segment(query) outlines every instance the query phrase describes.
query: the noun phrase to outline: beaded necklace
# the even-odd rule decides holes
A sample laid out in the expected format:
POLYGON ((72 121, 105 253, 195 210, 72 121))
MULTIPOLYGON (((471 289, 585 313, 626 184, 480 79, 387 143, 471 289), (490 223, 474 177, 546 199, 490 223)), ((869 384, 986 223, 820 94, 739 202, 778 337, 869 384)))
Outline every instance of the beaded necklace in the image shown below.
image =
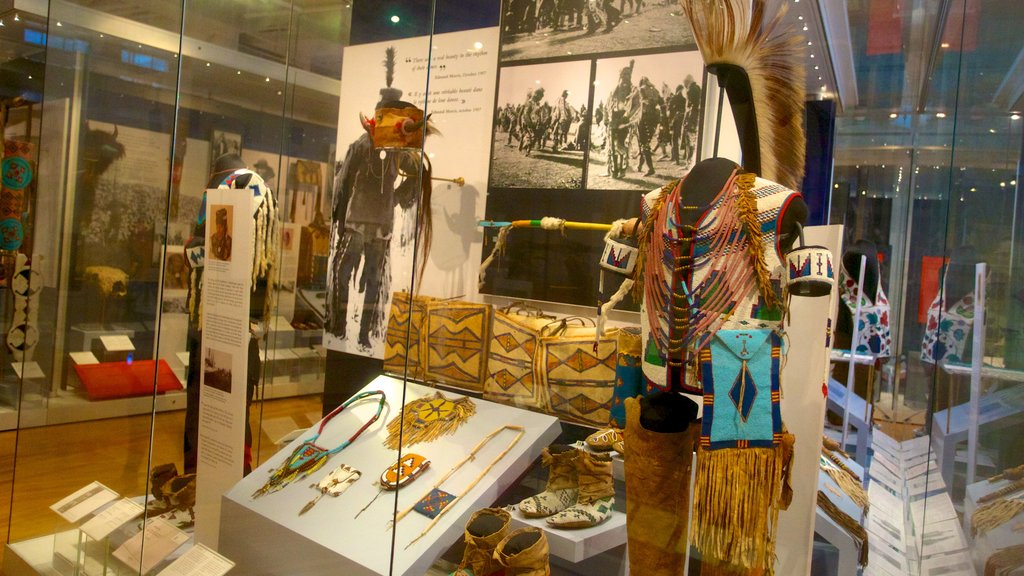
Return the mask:
POLYGON ((297 479, 307 476, 325 465, 329 458, 346 448, 380 417, 387 400, 384 391, 377 390, 362 392, 352 397, 330 413, 323 419, 316 433, 294 449, 291 455, 276 469, 272 473, 266 483, 252 494, 251 498, 255 499, 260 496, 278 491, 297 479), (315 444, 328 422, 350 405, 372 396, 379 396, 379 403, 375 415, 360 427, 351 437, 332 449, 326 449, 315 444))

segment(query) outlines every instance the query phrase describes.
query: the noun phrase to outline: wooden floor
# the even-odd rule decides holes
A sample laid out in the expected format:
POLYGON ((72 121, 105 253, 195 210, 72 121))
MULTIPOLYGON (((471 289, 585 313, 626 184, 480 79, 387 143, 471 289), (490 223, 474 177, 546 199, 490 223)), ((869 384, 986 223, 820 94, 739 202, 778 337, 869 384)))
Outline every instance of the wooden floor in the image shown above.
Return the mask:
MULTIPOLYGON (((137 496, 145 493, 148 471, 156 465, 173 461, 182 470, 182 442, 184 426, 184 410, 158 414, 155 419, 147 415, 26 429, 0 433, 0 536, 3 541, 15 542, 52 533, 67 528, 67 523, 48 508, 52 503, 95 480, 126 496, 137 496), (152 461, 150 456, 152 430, 152 461)), ((318 395, 269 401, 254 405, 251 414, 254 437, 254 456, 258 464, 278 450, 273 441, 280 439, 280 432, 289 428, 306 428, 319 419, 322 398, 318 395)))

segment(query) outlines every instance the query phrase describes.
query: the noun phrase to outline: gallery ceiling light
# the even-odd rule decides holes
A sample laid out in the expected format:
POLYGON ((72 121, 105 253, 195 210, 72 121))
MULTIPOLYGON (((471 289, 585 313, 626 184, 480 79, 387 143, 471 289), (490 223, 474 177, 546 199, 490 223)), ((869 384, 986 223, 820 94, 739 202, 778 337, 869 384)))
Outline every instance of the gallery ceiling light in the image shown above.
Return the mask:
POLYGON ((898 114, 896 113, 890 113, 889 116, 890 119, 896 119, 898 116, 898 114))
POLYGON ((946 113, 942 112, 938 112, 934 115, 938 118, 941 119, 946 118, 946 113))
POLYGON ((391 22, 396 24, 400 22, 400 17, 397 15, 393 15, 389 18, 391 22))
POLYGON ((1010 115, 1011 120, 1018 120, 1021 118, 1020 114, 1016 113, 1014 113, 1010 115))

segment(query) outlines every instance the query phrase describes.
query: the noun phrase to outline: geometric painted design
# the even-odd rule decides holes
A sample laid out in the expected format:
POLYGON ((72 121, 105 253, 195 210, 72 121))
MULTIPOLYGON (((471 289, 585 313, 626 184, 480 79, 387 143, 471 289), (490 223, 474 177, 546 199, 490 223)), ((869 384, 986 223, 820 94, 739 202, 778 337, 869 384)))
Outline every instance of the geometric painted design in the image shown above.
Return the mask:
POLYGON ((608 367, 614 370, 616 359, 614 355, 610 355, 603 360, 586 351, 577 348, 568 358, 562 359, 555 357, 549 357, 547 368, 550 371, 563 364, 578 373, 583 373, 605 362, 608 367))
POLYGON ((475 391, 482 391, 487 363, 487 346, 489 341, 490 317, 491 309, 489 305, 457 301, 434 301, 427 306, 425 325, 426 329, 426 354, 425 379, 475 391))
POLYGON ((562 336, 551 338, 542 338, 538 373, 542 377, 541 388, 547 395, 551 413, 563 419, 600 427, 608 425, 611 415, 612 400, 615 392, 617 357, 616 333, 609 334, 599 340, 596 354, 594 350, 595 328, 570 328, 562 336))
POLYGON ((393 295, 388 323, 385 335, 384 368, 386 372, 401 376, 408 370, 408 378, 424 380, 421 340, 421 332, 426 315, 426 308, 432 298, 420 296, 411 297, 411 312, 410 308, 410 295, 406 292, 395 292, 393 295))
POLYGON ((520 343, 513 334, 504 334, 495 337, 494 340, 499 343, 505 352, 511 352, 520 347, 520 343))
POLYGON ((546 395, 542 394, 536 383, 534 363, 540 331, 551 320, 496 309, 493 315, 491 330, 492 335, 487 358, 486 378, 484 382, 483 397, 488 400, 517 407, 547 412, 546 395))

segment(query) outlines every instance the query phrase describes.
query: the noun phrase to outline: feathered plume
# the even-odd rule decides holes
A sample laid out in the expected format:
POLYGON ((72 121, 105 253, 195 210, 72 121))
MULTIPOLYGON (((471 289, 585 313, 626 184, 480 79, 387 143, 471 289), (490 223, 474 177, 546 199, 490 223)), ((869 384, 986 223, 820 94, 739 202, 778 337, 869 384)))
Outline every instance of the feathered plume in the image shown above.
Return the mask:
POLYGON ((688 17, 705 64, 730 64, 743 68, 749 77, 754 103, 754 111, 760 140, 761 176, 793 189, 799 189, 803 177, 805 156, 805 138, 803 129, 804 71, 800 66, 801 38, 791 31, 780 29, 784 8, 770 22, 766 18, 766 0, 679 0, 688 17))
POLYGON ((396 60, 396 51, 395 47, 391 46, 387 48, 386 47, 384 64, 386 71, 386 85, 388 88, 392 87, 394 76, 396 60))

